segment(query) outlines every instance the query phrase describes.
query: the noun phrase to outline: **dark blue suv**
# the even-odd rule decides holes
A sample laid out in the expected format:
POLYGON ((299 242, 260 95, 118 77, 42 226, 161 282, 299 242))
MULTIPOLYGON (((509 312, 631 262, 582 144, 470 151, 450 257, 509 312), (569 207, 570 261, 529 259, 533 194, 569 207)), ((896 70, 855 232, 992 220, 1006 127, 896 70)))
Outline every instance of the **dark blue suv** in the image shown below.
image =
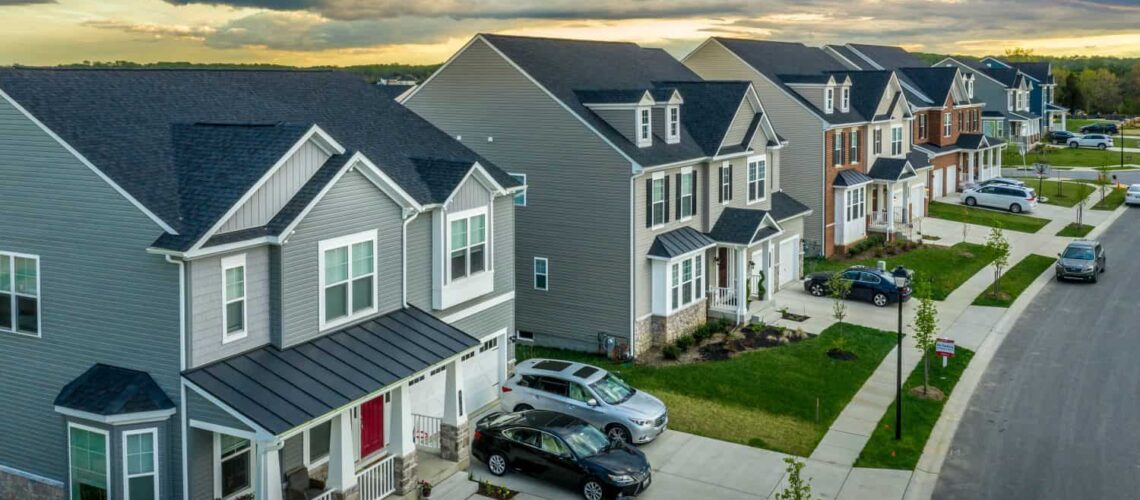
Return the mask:
MULTIPOLYGON (((874 268, 862 266, 852 266, 841 272, 844 279, 851 283, 851 289, 847 298, 858 300, 868 301, 879 307, 884 307, 893 302, 897 301, 900 295, 900 289, 895 283, 895 276, 906 276, 906 285, 901 288, 902 301, 908 301, 911 295, 910 278, 912 273, 900 267, 890 273, 874 268)), ((816 297, 824 296, 829 294, 828 282, 834 272, 817 272, 809 275, 805 278, 804 285, 806 291, 816 297)))

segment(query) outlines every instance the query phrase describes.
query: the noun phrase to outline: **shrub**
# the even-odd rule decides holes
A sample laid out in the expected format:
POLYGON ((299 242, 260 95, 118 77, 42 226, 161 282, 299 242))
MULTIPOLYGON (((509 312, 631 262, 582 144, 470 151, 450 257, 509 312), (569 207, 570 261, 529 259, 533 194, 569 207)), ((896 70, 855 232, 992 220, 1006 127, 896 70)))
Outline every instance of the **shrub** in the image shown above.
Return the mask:
POLYGON ((711 322, 699 326, 693 331, 691 335, 694 341, 698 343, 707 339, 711 337, 714 333, 713 326, 711 322))
POLYGON ((665 359, 670 360, 674 360, 678 359, 681 353, 681 349, 674 344, 668 344, 662 348, 662 354, 665 359))
POLYGON ((684 335, 679 337, 674 341, 674 345, 682 351, 686 351, 687 350, 694 345, 695 341, 693 335, 684 335))

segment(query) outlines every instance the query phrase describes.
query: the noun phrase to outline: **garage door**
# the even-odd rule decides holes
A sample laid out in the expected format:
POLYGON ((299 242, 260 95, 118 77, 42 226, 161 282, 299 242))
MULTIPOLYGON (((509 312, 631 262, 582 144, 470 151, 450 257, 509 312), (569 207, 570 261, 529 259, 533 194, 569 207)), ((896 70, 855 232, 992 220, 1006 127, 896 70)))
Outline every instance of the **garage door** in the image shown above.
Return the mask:
POLYGON ((943 170, 934 170, 933 173, 932 192, 935 199, 940 198, 944 195, 944 189, 945 185, 943 177, 943 170))
POLYGON ((946 177, 947 186, 946 193, 952 193, 957 191, 958 170, 956 166, 951 166, 947 168, 947 179, 946 177))
POLYGON ((798 262, 797 253, 799 245, 799 238, 795 237, 781 242, 779 246, 779 282, 782 286, 796 278, 796 267, 798 262))
POLYGON ((472 357, 464 360, 463 370, 465 379, 464 390, 466 406, 468 413, 472 412, 494 401, 499 396, 500 350, 506 348, 502 345, 504 336, 500 334, 487 339, 477 350, 472 357))
POLYGON ((912 191, 909 199, 911 207, 910 215, 915 218, 922 218, 925 214, 925 203, 924 203, 926 191, 924 186, 920 185, 912 186, 912 191))

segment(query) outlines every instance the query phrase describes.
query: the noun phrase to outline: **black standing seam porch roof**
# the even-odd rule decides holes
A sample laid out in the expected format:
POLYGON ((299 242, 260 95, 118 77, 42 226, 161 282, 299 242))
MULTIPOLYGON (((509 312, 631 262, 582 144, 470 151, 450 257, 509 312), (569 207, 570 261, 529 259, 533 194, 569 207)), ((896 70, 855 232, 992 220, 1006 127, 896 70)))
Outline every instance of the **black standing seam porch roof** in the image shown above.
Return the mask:
POLYGON ((479 340, 417 308, 410 307, 385 314, 286 349, 267 346, 184 372, 183 377, 270 432, 279 435, 481 344, 479 340))
POLYGON ((656 237, 648 252, 648 256, 670 259, 716 245, 715 241, 699 231, 690 227, 682 227, 661 234, 656 237))

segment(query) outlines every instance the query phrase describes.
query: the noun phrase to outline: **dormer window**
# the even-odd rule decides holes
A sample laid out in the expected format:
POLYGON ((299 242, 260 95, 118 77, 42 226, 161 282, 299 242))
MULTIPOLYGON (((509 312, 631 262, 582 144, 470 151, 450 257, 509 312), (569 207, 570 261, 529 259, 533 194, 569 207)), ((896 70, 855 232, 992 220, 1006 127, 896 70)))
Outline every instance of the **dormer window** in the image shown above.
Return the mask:
POLYGON ((841 104, 840 109, 844 112, 848 112, 850 105, 850 87, 844 86, 841 91, 841 104))
POLYGON ((680 111, 679 106, 671 105, 666 108, 667 118, 667 142, 671 143, 677 143, 680 139, 680 111))
POLYGON ((824 100, 824 109, 825 113, 829 114, 834 111, 834 87, 828 87, 825 89, 824 100))
POLYGON ((651 109, 647 107, 643 107, 637 109, 637 127, 638 147, 646 147, 652 145, 652 132, 651 109))
POLYGON ((974 97, 974 83, 973 79, 967 79, 966 84, 968 98, 973 99, 974 97))

